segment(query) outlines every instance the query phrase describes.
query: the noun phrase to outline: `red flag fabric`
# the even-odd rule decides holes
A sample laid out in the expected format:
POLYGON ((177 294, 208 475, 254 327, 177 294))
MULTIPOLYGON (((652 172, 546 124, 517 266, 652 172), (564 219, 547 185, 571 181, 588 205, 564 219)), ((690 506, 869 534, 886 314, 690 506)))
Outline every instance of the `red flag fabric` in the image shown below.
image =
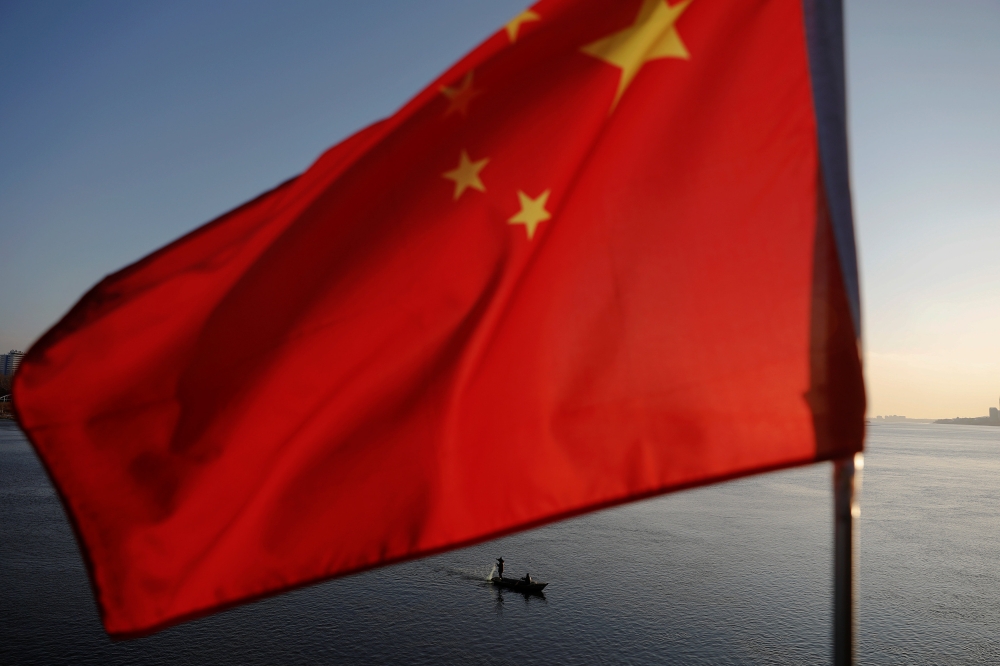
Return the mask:
POLYGON ((277 590, 470 543, 615 503, 761 471, 852 454, 862 448, 864 397, 844 259, 823 178, 803 10, 798 0, 753 0, 737 3, 682 0, 551 0, 525 11, 392 116, 327 151, 307 172, 102 281, 27 353, 15 382, 16 413, 62 495, 88 563, 105 626, 112 635, 131 636, 277 590))

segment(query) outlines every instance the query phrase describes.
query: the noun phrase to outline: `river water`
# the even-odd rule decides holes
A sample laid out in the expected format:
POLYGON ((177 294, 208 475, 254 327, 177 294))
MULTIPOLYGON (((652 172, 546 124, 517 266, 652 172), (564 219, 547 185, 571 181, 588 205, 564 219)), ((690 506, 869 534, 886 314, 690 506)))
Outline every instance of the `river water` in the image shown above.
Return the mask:
MULTIPOLYGON (((21 432, 8 420, 0 423, 0 663, 102 664, 291 664, 295 663, 380 664, 814 664, 830 662, 832 501, 829 464, 778 472, 631 504, 449 553, 313 586, 178 626, 146 638, 113 643, 103 633, 75 542, 53 489, 21 432), (504 556, 508 575, 530 574, 549 583, 544 598, 494 590, 484 582, 495 557, 504 556)), ((1000 664, 1000 428, 917 424, 882 424, 870 426, 862 500, 859 639, 860 664, 1000 664)))

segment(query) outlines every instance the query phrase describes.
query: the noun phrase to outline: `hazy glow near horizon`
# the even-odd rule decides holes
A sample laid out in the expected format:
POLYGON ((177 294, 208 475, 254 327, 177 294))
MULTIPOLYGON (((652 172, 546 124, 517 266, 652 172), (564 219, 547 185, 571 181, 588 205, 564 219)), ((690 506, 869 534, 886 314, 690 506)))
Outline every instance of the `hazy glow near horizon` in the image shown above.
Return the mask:
MULTIPOLYGON (((55 6, 42 3, 8 3, 0 7, 0 246, 0 351, 28 346, 100 278, 304 169, 322 150, 396 108, 522 8, 522 0, 445 0, 341 3, 240 1, 207 3, 178 1, 170 4, 107 2, 55 6)), ((853 177, 861 272, 869 414, 900 414, 916 418, 984 415, 1000 396, 1000 359, 995 340, 1000 329, 1000 187, 1000 131, 995 116, 1000 104, 1000 3, 990 0, 944 3, 927 0, 848 0, 846 4, 853 177)))

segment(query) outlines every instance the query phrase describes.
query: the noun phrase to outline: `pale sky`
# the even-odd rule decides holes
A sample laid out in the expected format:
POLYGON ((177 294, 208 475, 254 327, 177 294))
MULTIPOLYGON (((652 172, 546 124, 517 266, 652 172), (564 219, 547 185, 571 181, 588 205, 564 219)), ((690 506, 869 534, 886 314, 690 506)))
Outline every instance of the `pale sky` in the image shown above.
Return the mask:
MULTIPOLYGON (((0 0, 0 350, 25 349, 100 278, 301 171, 325 148, 399 107, 433 78, 523 8, 523 0, 321 1, 106 2, 68 3, 0 0)), ((851 149, 862 290, 865 360, 870 412, 919 418, 984 415, 1000 398, 1000 123, 1000 3, 995 0, 850 0, 846 1, 851 149)))
POLYGON ((1000 117, 1000 3, 995 0, 854 0, 847 3, 848 72, 853 187, 861 271, 866 379, 870 414, 897 414, 920 418, 986 415, 1000 397, 1000 117))

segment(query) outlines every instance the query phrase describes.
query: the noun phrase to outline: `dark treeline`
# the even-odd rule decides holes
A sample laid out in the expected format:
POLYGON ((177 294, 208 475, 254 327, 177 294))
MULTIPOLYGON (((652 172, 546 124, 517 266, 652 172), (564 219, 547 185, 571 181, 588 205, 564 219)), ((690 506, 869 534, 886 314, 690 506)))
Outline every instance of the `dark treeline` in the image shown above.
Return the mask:
MULTIPOLYGON (((4 396, 11 393, 12 376, 0 376, 0 396, 4 396)), ((0 418, 8 418, 12 415, 11 404, 8 397, 4 401, 0 401, 0 418)))

